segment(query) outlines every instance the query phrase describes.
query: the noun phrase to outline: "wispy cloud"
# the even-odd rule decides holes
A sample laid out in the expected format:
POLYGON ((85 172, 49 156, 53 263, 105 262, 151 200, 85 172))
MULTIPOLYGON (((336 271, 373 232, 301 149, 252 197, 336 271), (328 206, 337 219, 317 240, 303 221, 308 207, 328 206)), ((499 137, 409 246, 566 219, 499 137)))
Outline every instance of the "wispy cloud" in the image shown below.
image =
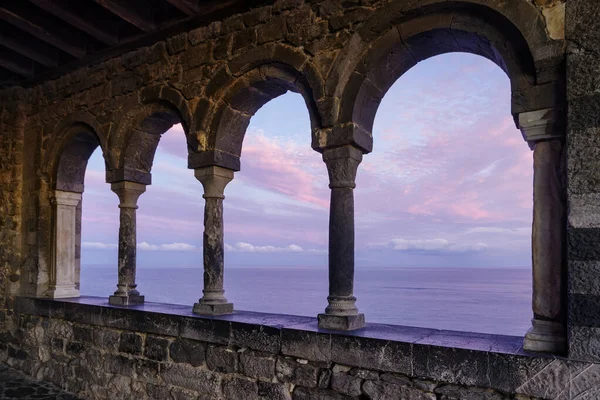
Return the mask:
POLYGON ((116 249, 117 248, 117 244, 110 244, 99 242, 82 242, 81 246, 83 249, 102 250, 116 249))
POLYGON ((234 245, 225 244, 225 250, 227 251, 249 253, 304 253, 323 254, 327 252, 325 250, 311 249, 305 249, 300 246, 295 244, 291 244, 287 246, 283 247, 271 246, 272 245, 259 246, 253 245, 249 243, 243 242, 239 242, 234 245))
POLYGON ((443 253, 444 252, 456 253, 473 252, 479 252, 484 250, 489 247, 487 244, 480 242, 472 244, 463 244, 453 243, 443 238, 425 239, 410 239, 396 238, 398 239, 393 239, 389 242, 384 244, 372 244, 371 247, 384 247, 399 251, 404 251, 408 252, 413 251, 422 251, 443 253))
POLYGON ((178 243, 162 244, 158 245, 150 244, 146 242, 142 242, 137 245, 138 249, 142 250, 153 251, 191 251, 196 249, 196 246, 190 244, 184 243, 178 243))

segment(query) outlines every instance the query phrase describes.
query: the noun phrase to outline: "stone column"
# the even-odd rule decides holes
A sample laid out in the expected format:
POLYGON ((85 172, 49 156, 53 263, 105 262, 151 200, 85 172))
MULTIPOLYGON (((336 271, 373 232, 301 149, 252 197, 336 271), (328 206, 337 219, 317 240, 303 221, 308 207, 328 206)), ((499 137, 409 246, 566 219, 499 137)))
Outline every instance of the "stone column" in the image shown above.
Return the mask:
POLYGON ((318 326, 325 329, 340 330, 350 330, 362 328, 365 324, 364 314, 360 314, 355 304, 356 300, 353 294, 354 272, 354 204, 353 190, 358 166, 362 160, 362 151, 350 145, 324 150, 323 159, 327 166, 330 182, 331 195, 330 206, 329 235, 329 289, 328 304, 324 314, 318 314, 318 326))
POLYGON ((79 297, 80 293, 76 288, 76 261, 75 257, 76 245, 76 229, 77 207, 83 197, 80 193, 71 192, 56 190, 52 199, 54 207, 54 217, 53 248, 54 254, 52 262, 49 286, 47 293, 48 297, 55 298, 60 298, 79 297))
POLYGON ((117 289, 114 294, 109 297, 109 303, 115 305, 127 305, 144 303, 144 298, 136 288, 136 248, 137 244, 136 235, 136 217, 137 203, 139 196, 146 191, 146 185, 134 182, 125 181, 122 181, 111 184, 111 189, 119 196, 120 220, 118 250, 118 280, 117 289))
POLYGON ((203 254, 204 266, 204 282, 203 297, 193 307, 193 313, 207 315, 220 315, 233 313, 233 304, 228 302, 224 295, 224 243, 223 220, 223 208, 224 190, 226 186, 233 178, 235 173, 231 170, 217 166, 210 166, 202 168, 195 169, 195 176, 202 183, 204 190, 205 207, 204 212, 203 254))
POLYGON ((562 353, 566 352, 565 301, 565 283, 563 279, 565 274, 566 226, 566 196, 564 150, 564 128, 557 110, 550 109, 520 114, 518 122, 524 137, 534 151, 533 204, 532 253, 533 283, 533 297, 532 301, 533 313, 532 326, 525 335, 524 349, 528 351, 562 353))

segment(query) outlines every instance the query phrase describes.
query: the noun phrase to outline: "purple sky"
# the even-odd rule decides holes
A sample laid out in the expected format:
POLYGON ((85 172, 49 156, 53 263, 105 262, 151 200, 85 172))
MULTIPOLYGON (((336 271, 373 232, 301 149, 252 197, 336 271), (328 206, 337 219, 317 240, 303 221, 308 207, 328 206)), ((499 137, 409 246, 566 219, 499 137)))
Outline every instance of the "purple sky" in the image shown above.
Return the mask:
MULTIPOLYGON (((365 156, 359 168, 355 192, 356 248, 357 266, 462 266, 531 268, 530 244, 532 209, 532 154, 513 122, 510 112, 510 82, 501 69, 482 57, 461 53, 454 53, 432 58, 417 65, 398 80, 383 99, 375 120, 373 152, 365 156)), ((329 189, 326 169, 320 155, 311 149, 308 113, 300 94, 288 93, 264 106, 252 119, 243 145, 241 170, 226 188, 225 223, 226 263, 232 265, 327 265, 327 253, 329 189)), ((163 135, 154 162, 153 183, 140 198, 138 213, 138 264, 148 266, 202 266, 203 188, 186 167, 186 146, 181 127, 177 125, 163 135)), ((100 153, 96 151, 89 162, 83 206, 83 264, 116 264, 116 246, 118 234, 118 198, 104 181, 104 166, 100 153)))

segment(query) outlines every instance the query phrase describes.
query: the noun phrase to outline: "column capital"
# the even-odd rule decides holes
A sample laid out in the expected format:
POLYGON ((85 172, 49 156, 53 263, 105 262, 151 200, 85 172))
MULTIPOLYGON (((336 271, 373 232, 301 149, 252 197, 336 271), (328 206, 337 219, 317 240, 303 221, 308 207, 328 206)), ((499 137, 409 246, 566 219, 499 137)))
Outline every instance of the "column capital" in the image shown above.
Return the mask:
POLYGON ((358 166, 362 160, 363 152, 359 149, 350 145, 326 149, 323 152, 323 160, 327 166, 330 182, 329 186, 331 189, 336 188, 354 188, 356 175, 358 166))
POLYGON ((564 110, 555 108, 545 109, 520 113, 516 115, 516 120, 517 126, 521 131, 524 139, 529 145, 532 150, 535 146, 535 143, 542 140, 557 139, 564 139, 566 135, 564 110))
POLYGON ((78 205, 82 198, 82 194, 77 192, 72 192, 57 190, 55 190, 51 198, 51 201, 53 204, 67 206, 73 206, 73 207, 78 205))
POLYGON ((138 209, 137 203, 139 196, 146 191, 146 185, 141 183, 126 181, 120 181, 111 184, 111 190, 118 195, 120 201, 119 208, 131 208, 138 209))
POLYGON ((234 172, 233 170, 214 165, 212 166, 204 167, 195 169, 195 177, 202 183, 204 190, 203 198, 224 198, 224 190, 226 186, 234 177, 234 172))

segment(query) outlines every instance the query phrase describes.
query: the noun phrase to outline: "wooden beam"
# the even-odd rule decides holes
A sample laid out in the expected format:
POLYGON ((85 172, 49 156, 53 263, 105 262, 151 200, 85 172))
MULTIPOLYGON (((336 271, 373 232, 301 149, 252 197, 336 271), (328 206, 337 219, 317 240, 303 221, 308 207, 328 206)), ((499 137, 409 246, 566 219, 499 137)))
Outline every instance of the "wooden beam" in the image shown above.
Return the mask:
POLYGON ((197 1, 191 0, 192 1, 182 0, 167 0, 168 4, 169 3, 181 11, 189 16, 190 16, 194 15, 198 13, 199 9, 197 5, 197 1))
POLYGON ((97 3, 114 14, 130 23, 145 32, 153 32, 158 28, 148 13, 148 8, 142 11, 134 10, 129 1, 115 0, 93 0, 97 3))
POLYGON ((88 19, 71 12, 64 7, 60 5, 62 3, 51 0, 28 0, 38 7, 64 21, 76 28, 88 34, 103 43, 111 46, 117 44, 118 40, 116 34, 112 34, 94 24, 88 19))
POLYGON ((0 48, 0 67, 1 67, 14 73, 25 78, 33 78, 35 70, 33 61, 27 58, 20 56, 2 48, 0 48))
POLYGON ((3 30, 0 30, 0 44, 47 67, 53 67, 57 66, 59 61, 58 50, 47 46, 40 42, 35 43, 17 30, 13 30, 9 35, 7 28, 3 30))
POLYGON ((69 42, 50 32, 40 25, 30 21, 0 6, 0 19, 1 19, 18 28, 76 57, 79 58, 83 57, 86 53, 85 49, 79 46, 69 42))

